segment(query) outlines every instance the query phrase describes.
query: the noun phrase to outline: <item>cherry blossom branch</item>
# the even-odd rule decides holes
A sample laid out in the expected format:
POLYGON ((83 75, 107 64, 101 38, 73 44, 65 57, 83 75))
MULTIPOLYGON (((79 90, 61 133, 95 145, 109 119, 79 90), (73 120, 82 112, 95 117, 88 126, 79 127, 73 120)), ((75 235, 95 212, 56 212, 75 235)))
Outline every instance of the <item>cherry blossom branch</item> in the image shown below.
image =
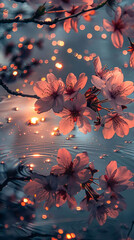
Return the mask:
POLYGON ((16 180, 23 181, 27 181, 31 179, 31 177, 11 177, 7 178, 1 185, 0 183, 0 191, 2 191, 4 187, 5 187, 9 184, 8 183, 16 180))
POLYGON ((17 92, 10 90, 4 82, 0 79, 0 84, 9 94, 17 96, 25 97, 39 99, 41 98, 36 95, 22 94, 24 93, 17 92))
POLYGON ((108 1, 109 0, 107 0, 103 2, 99 5, 95 7, 90 9, 86 9, 86 10, 84 9, 76 14, 68 16, 69 17, 57 18, 53 19, 55 20, 49 21, 45 21, 37 19, 36 20, 36 15, 31 17, 32 18, 21 19, 18 17, 11 19, 0 19, 0 23, 4 24, 9 23, 34 23, 42 25, 47 25, 49 26, 57 23, 60 22, 64 21, 68 19, 77 17, 84 13, 91 12, 89 11, 97 10, 103 7, 108 1))

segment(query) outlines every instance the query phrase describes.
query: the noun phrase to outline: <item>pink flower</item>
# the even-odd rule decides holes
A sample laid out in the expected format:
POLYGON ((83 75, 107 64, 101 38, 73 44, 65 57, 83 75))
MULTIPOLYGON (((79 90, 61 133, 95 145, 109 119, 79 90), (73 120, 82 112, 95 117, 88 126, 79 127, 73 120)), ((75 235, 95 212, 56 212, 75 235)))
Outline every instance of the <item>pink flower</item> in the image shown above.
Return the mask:
POLYGON ((121 115, 120 115, 117 113, 111 113, 107 115, 106 115, 103 120, 104 127, 102 132, 105 139, 110 139, 114 136, 115 132, 119 137, 123 137, 129 133, 129 128, 130 128, 134 127, 134 114, 132 113, 124 113, 121 115))
POLYGON ((80 207, 85 210, 88 210, 90 212, 89 219, 89 224, 94 220, 92 219, 96 219, 100 225, 102 225, 106 222, 107 218, 107 209, 105 205, 104 204, 104 197, 100 196, 101 197, 98 197, 97 201, 93 199, 88 199, 88 197, 85 197, 80 204, 80 207))
MULTIPOLYGON (((71 28, 76 32, 78 32, 77 23, 78 25, 78 17, 73 17, 75 18, 70 18, 65 20, 64 23, 63 28, 64 26, 64 30, 68 33, 70 32, 71 28)), ((65 17, 68 17, 75 14, 79 13, 82 9, 82 7, 73 7, 70 12, 65 12, 65 17)))
POLYGON ((85 134, 91 131, 91 127, 88 119, 92 120, 95 116, 96 115, 94 111, 91 109, 87 107, 86 108, 87 104, 85 97, 81 94, 80 93, 72 100, 74 101, 66 101, 64 105, 64 108, 62 112, 58 114, 55 114, 62 118, 59 124, 59 131, 65 135, 72 131, 74 129, 75 121, 77 125, 79 129, 79 130, 85 134))
POLYGON ((133 82, 129 81, 123 82, 123 79, 124 77, 121 71, 117 71, 106 83, 105 87, 103 89, 103 94, 109 101, 111 105, 115 110, 122 111, 122 107, 120 106, 125 105, 130 103, 134 100, 127 98, 127 96, 134 92, 134 86, 133 82))
POLYGON ((117 167, 117 162, 115 161, 111 161, 106 168, 105 173, 105 175, 102 175, 99 179, 100 187, 104 190, 108 192, 118 192, 116 193, 126 190, 131 184, 131 182, 129 181, 133 176, 132 172, 125 167, 126 166, 122 166, 118 168, 117 167))
POLYGON ((57 189, 58 184, 56 176, 50 175, 46 177, 41 176, 37 174, 35 174, 34 180, 26 184, 24 188, 24 192, 28 195, 33 196, 36 198, 37 202, 45 201, 45 203, 44 207, 48 207, 49 208, 55 205, 55 193, 57 189))
POLYGON ((124 40, 123 39, 123 35, 129 36, 133 36, 134 34, 132 24, 133 26, 133 18, 132 18, 127 14, 122 14, 122 10, 121 7, 117 7, 115 14, 115 20, 113 20, 111 24, 107 19, 103 19, 103 25, 107 32, 112 32, 111 37, 112 42, 115 47, 117 48, 121 48, 123 45, 124 40))
POLYGON ((100 89, 104 88, 107 80, 113 75, 114 71, 115 71, 119 68, 116 68, 112 71, 107 70, 105 66, 102 69, 102 66, 101 61, 99 56, 95 58, 94 62, 94 66, 96 75, 92 75, 92 77, 91 81, 94 86, 98 89, 100 89))
POLYGON ((57 80, 57 79, 54 74, 51 73, 47 75, 47 81, 40 81, 35 84, 34 88, 33 88, 35 92, 40 98, 40 99, 36 101, 35 106, 35 110, 39 113, 40 113, 48 111, 52 108, 54 112, 58 113, 62 111, 63 110, 64 100, 63 94, 64 90, 64 84, 61 80, 57 80))
MULTIPOLYGON (((78 32, 78 26, 77 28, 78 22, 79 17, 74 17, 72 18, 66 19, 64 22, 64 30, 68 33, 70 32, 71 28, 76 32, 78 32)), ((91 7, 87 5, 75 6, 77 5, 73 6, 71 10, 67 12, 65 12, 65 17, 67 17, 77 14, 83 10, 90 9, 91 7)), ((84 17, 85 20, 89 21, 90 17, 89 19, 89 13, 82 13, 84 14, 80 14, 84 17)))
POLYGON ((90 212, 89 221, 89 225, 96 217, 96 219, 100 225, 102 225, 106 223, 107 217, 116 218, 119 214, 119 212, 125 209, 126 209, 126 204, 123 197, 119 194, 112 193, 112 194, 108 195, 110 194, 105 195, 103 194, 99 195, 97 199, 89 198, 87 196, 82 200, 80 204, 81 208, 90 212))
POLYGON ((90 179, 91 174, 89 170, 88 169, 84 169, 87 165, 89 162, 89 158, 86 152, 81 153, 77 154, 74 160, 72 162, 72 157, 69 151, 67 151, 64 147, 63 149, 59 149, 58 153, 57 158, 58 165, 52 167, 51 172, 52 174, 60 176, 62 184, 67 184, 67 191, 69 194, 71 196, 75 194, 80 191, 81 187, 80 188, 80 184, 85 182, 90 179))
POLYGON ((87 82, 87 78, 88 79, 86 75, 85 77, 85 73, 81 73, 78 80, 77 80, 76 76, 72 73, 69 73, 66 79, 66 87, 64 93, 65 100, 68 100, 74 97, 78 92, 80 90, 84 88, 87 82))

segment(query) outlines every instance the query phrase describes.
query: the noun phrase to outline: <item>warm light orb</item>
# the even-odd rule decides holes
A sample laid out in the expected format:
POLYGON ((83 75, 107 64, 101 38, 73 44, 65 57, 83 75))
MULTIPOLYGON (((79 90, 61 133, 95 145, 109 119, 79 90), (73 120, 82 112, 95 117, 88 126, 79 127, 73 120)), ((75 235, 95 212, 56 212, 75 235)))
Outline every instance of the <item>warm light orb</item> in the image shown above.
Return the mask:
POLYGON ((45 117, 43 117, 39 120, 42 122, 44 122, 46 120, 45 117))
POLYGON ((38 118, 37 117, 33 117, 29 120, 28 125, 37 125, 38 123, 38 118))
POLYGON ((72 239, 71 234, 67 233, 66 235, 66 239, 71 239, 71 237, 72 239))
POLYGON ((80 211, 81 209, 80 205, 79 207, 78 205, 76 208, 77 211, 80 211))
POLYGON ((18 74, 18 72, 17 71, 13 71, 13 76, 17 76, 18 74))
POLYGON ((63 68, 63 65, 61 63, 57 62, 55 65, 56 68, 61 69, 63 68))

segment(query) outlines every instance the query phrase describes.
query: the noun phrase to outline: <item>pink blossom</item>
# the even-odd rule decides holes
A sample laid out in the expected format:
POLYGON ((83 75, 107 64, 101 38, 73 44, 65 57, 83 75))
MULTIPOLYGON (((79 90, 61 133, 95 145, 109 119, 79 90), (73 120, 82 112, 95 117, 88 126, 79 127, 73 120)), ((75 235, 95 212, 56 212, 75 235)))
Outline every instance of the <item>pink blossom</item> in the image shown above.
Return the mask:
POLYGON ((115 161, 111 161, 106 168, 105 173, 105 175, 102 175, 99 179, 100 187, 107 192, 118 192, 116 193, 126 190, 131 184, 131 182, 129 181, 133 176, 132 172, 125 167, 126 166, 122 166, 118 168, 117 167, 117 162, 115 161))
POLYGON ((57 158, 58 165, 52 167, 51 172, 52 174, 60 176, 62 184, 67 184, 67 191, 70 196, 72 196, 78 192, 81 190, 80 184, 85 182, 90 179, 91 174, 89 170, 85 168, 89 162, 89 158, 87 154, 87 152, 80 153, 76 155, 75 159, 72 162, 72 157, 69 151, 64 148, 63 149, 59 149, 58 153, 57 158))
MULTIPOLYGON (((72 17, 74 18, 69 18, 64 21, 64 30, 68 33, 70 32, 71 28, 76 32, 78 32, 78 21, 79 17, 72 17)), ((73 6, 71 10, 67 12, 65 12, 65 17, 73 16, 73 15, 77 14, 83 10, 90 9, 91 7, 87 5, 78 6, 74 5, 76 6, 73 6)), ((88 20, 89 22, 90 17, 89 19, 89 14, 91 13, 84 13, 82 14, 81 14, 87 22, 88 20)))
POLYGON ((63 94, 64 90, 64 84, 61 80, 57 80, 57 79, 54 74, 50 73, 51 74, 47 74, 47 81, 40 81, 35 84, 34 88, 33 88, 35 92, 40 98, 40 99, 36 101, 35 106, 35 110, 39 113, 45 112, 48 111, 52 108, 54 112, 58 113, 62 111, 63 110, 64 100, 63 94))
POLYGON ((88 197, 85 197, 80 204, 80 207, 85 210, 88 210, 90 212, 89 219, 89 224, 94 220, 92 219, 96 219, 100 225, 102 225, 106 222, 107 218, 107 209, 104 204, 104 198, 100 196, 101 197, 98 197, 97 201, 93 199, 88 199, 88 197))
POLYGON ((105 139, 110 139, 114 136, 115 132, 119 137, 123 137, 129 133, 129 128, 130 128, 134 127, 134 114, 132 113, 124 113, 121 115, 117 113, 110 113, 104 117, 103 121, 104 127, 102 132, 105 139))
POLYGON ((91 109, 87 107, 87 103, 85 98, 84 95, 83 95, 79 93, 73 100, 74 101, 67 101, 65 102, 63 111, 58 114, 55 114, 62 118, 59 124, 59 131, 65 135, 72 131, 74 129, 75 123, 75 121, 77 125, 79 129, 79 130, 85 134, 91 131, 91 127, 88 119, 92 120, 96 116, 95 112, 91 109))
POLYGON ((44 207, 48 207, 49 208, 55 205, 55 193, 57 189, 58 184, 56 176, 50 175, 46 177, 35 174, 35 175, 34 179, 25 185, 24 190, 25 193, 30 196, 34 196, 36 198, 37 202, 45 201, 45 203, 44 207))
POLYGON ((119 68, 114 68, 114 70, 113 71, 109 71, 105 66, 103 68, 101 62, 101 61, 99 56, 95 58, 94 62, 94 66, 96 75, 92 75, 92 77, 91 81, 94 86, 98 89, 100 89, 104 88, 107 80, 114 74, 116 74, 116 71, 119 71, 119 68))
POLYGON ((125 105, 131 103, 133 100, 129 98, 126 97, 131 94, 134 90, 134 86, 133 82, 129 81, 123 82, 123 79, 124 77, 121 71, 117 71, 115 76, 115 73, 106 83, 105 87, 103 89, 103 95, 104 95, 106 99, 108 99, 111 105, 114 109, 118 111, 122 111, 122 107, 120 106, 125 105))
POLYGON ((69 73, 66 79, 66 87, 64 93, 65 100, 68 100, 74 97, 78 92, 80 90, 84 88, 87 82, 87 78, 88 79, 86 75, 85 77, 85 73, 81 73, 79 76, 78 81, 76 77, 73 73, 69 73))
POLYGON ((81 208, 90 212, 89 219, 89 223, 91 223, 96 217, 96 219, 100 225, 102 225, 106 223, 107 217, 116 218, 119 214, 119 212, 125 209, 126 209, 126 204, 123 197, 119 194, 111 193, 113 194, 106 194, 108 195, 101 194, 97 199, 89 198, 87 196, 82 200, 80 204, 81 208))
POLYGON ((123 39, 123 35, 129 36, 133 36, 134 34, 132 24, 133 26, 133 18, 132 18, 127 14, 122 14, 122 10, 121 7, 117 7, 115 14, 115 19, 114 19, 111 24, 108 20, 104 19, 103 20, 103 25, 107 32, 112 32, 111 37, 112 42, 115 47, 117 48, 121 48, 123 45, 124 40, 123 39))

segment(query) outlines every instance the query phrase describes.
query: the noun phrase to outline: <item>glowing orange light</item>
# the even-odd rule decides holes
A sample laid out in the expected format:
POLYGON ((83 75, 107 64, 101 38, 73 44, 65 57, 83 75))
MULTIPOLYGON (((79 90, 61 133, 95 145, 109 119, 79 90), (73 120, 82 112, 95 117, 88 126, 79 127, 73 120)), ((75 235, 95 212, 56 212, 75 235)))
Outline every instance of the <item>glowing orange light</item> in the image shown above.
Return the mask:
POLYGON ((33 171, 34 164, 30 164, 29 166, 31 171, 32 169, 33 171))
POLYGON ((88 33, 87 36, 88 39, 91 39, 92 38, 92 34, 90 33, 88 33))
POLYGON ((21 42, 23 42, 25 39, 26 38, 22 37, 18 40, 21 42))
POLYGON ((109 200, 107 200, 106 203, 109 204, 112 202, 109 200))
POLYGON ((9 123, 13 120, 12 119, 10 116, 7 120, 7 123, 9 123))
POLYGON ((0 8, 4 8, 5 4, 4 3, 0 3, 0 8))
POLYGON ((55 58, 57 57, 53 56, 51 57, 52 61, 55 61, 57 59, 55 58))
POLYGON ((5 70, 7 69, 7 66, 3 66, 2 69, 5 70))
POLYGON ((52 41, 52 45, 55 46, 57 45, 57 42, 56 41, 52 41))
POLYGON ((9 226, 10 225, 6 224, 3 226, 7 229, 9 226))
POLYGON ((43 28, 43 25, 37 24, 37 28, 39 29, 43 28))
POLYGON ((59 40, 58 43, 58 45, 62 47, 63 46, 65 45, 64 41, 59 40))
POLYGON ((77 236, 73 233, 71 233, 71 237, 74 238, 77 236))
POLYGON ((32 117, 31 120, 30 119, 28 124, 31 125, 37 125, 38 123, 38 118, 36 117, 32 117))
POLYGON ((80 211, 81 209, 80 205, 79 207, 78 205, 76 208, 77 211, 80 211))
POLYGON ((71 237, 72 239, 71 234, 67 233, 66 235, 66 239, 71 239, 71 237))
POLYGON ((49 163, 50 161, 51 163, 51 158, 50 160, 49 158, 44 161, 49 163))
POLYGON ((118 207, 118 205, 115 205, 116 210, 118 207))
POLYGON ((80 25, 79 29, 80 27, 80 30, 85 30, 85 25, 80 25))
POLYGON ((45 21, 47 22, 51 22, 53 20, 50 18, 46 18, 45 21))
POLYGON ((11 34, 7 34, 6 38, 9 39, 11 39, 12 35, 11 37, 11 34))
POLYGON ((72 53, 72 49, 70 48, 68 48, 67 51, 68 53, 72 53))
POLYGON ((29 44, 27 48, 30 50, 33 49, 33 45, 31 44, 29 44))
POLYGON ((107 38, 107 34, 102 34, 101 37, 102 39, 106 39, 107 38))
POLYGON ((127 50, 123 50, 122 54, 123 52, 123 55, 127 55, 128 54, 127 50))
POLYGON ((24 197, 23 202, 27 203, 29 201, 27 200, 29 199, 25 198, 24 197))
POLYGON ((55 127, 54 130, 54 131, 58 131, 59 129, 59 127, 55 127))
POLYGON ((25 206, 25 202, 21 202, 21 205, 24 206, 25 206))
POLYGON ((42 219, 47 219, 47 215, 42 215, 42 219))
POLYGON ((61 63, 57 62, 55 65, 56 68, 61 69, 63 68, 63 65, 61 63))
POLYGON ((22 42, 21 44, 20 42, 18 45, 18 48, 22 48, 23 46, 22 42))
POLYGON ((17 71, 13 71, 13 75, 16 76, 18 75, 18 72, 17 71))
POLYGON ((64 232, 63 229, 58 229, 58 233, 61 234, 65 233, 64 232))
POLYGON ((47 78, 43 77, 42 76, 41 81, 45 81, 46 79, 47 78))
POLYGON ((94 27, 95 32, 96 31, 100 31, 100 26, 96 25, 94 27))
POLYGON ((45 117, 43 117, 39 120, 42 122, 44 122, 46 120, 45 117))
POLYGON ((20 216, 20 220, 23 221, 24 219, 24 217, 22 216, 20 216))
POLYGON ((40 157, 45 156, 38 153, 36 153, 30 156, 35 157, 40 157))

